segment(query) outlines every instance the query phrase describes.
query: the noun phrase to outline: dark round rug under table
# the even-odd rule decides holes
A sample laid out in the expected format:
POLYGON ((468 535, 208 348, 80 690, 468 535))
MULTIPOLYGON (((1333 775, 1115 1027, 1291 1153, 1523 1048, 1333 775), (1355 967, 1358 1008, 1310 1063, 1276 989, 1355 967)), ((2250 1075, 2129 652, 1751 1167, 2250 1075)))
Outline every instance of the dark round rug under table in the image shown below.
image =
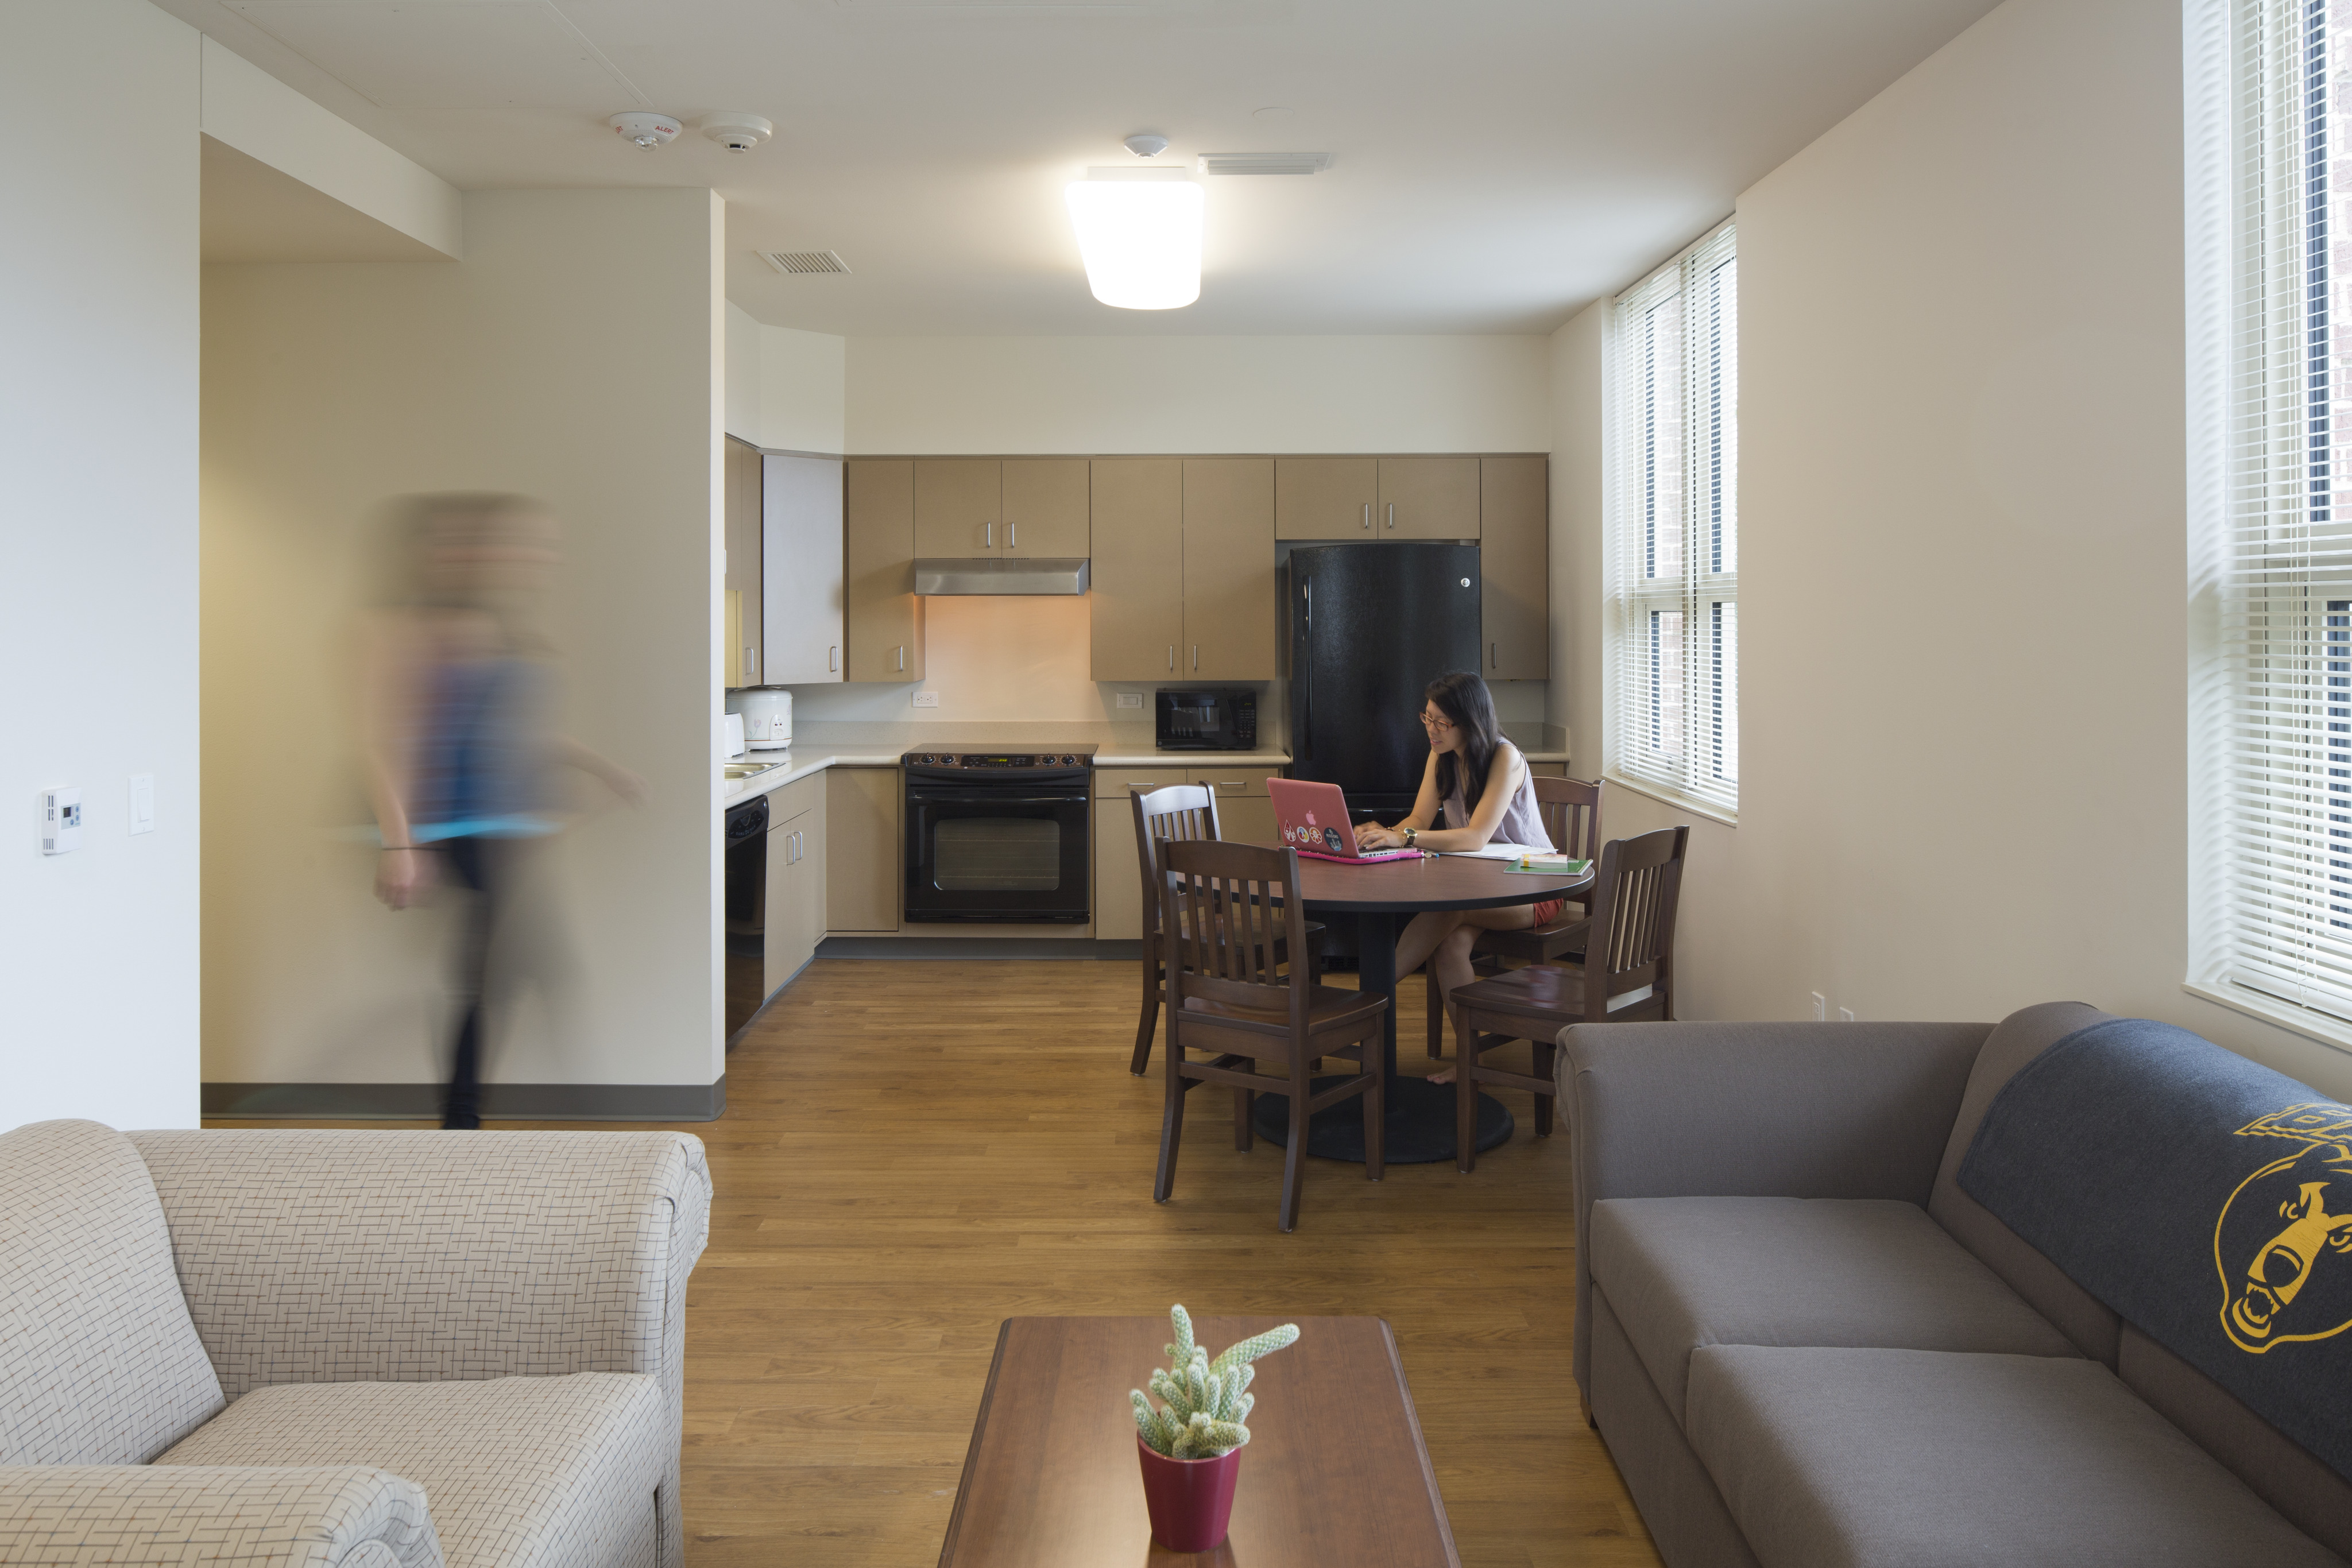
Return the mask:
MULTIPOLYGON (((1455 1091, 1453 1084, 1431 1084, 1426 1079, 1408 1076, 1391 1080, 1385 1087, 1384 1159, 1389 1164, 1438 1163, 1455 1159, 1455 1091)), ((1315 1156, 1360 1163, 1364 1161, 1363 1116, 1359 1099, 1351 1096, 1312 1115, 1306 1152, 1315 1156)), ((1516 1130, 1513 1115, 1499 1101, 1482 1093, 1476 1101, 1475 1151, 1483 1153, 1508 1140, 1516 1130)), ((1287 1145, 1288 1096, 1262 1091, 1256 1096, 1253 1119, 1257 1135, 1281 1147, 1287 1145)), ((1347 1082, 1352 1074, 1314 1078, 1312 1087, 1317 1093, 1347 1082)))

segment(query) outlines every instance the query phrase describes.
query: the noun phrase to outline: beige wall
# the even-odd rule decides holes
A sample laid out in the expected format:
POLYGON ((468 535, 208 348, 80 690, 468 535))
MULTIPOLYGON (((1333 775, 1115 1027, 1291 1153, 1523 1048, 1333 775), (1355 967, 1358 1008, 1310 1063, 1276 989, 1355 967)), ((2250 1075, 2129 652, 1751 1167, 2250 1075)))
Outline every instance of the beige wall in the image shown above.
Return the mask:
POLYGON ((847 344, 848 450, 860 455, 1402 452, 1513 452, 1543 450, 1549 444, 1544 339, 1528 336, 1347 337, 854 338, 847 344))
POLYGON ((603 811, 563 836, 548 868, 568 962, 548 964, 487 1077, 506 1083, 709 1084, 720 1075, 716 779, 721 371, 720 207, 707 190, 468 193, 463 262, 214 267, 205 270, 204 705, 206 779, 205 1079, 210 1082, 427 1082, 440 1073, 450 909, 389 913, 371 898, 371 852, 340 832, 365 818, 350 764, 349 635, 381 501, 408 492, 460 488, 514 490, 551 500, 570 530, 551 629, 566 659, 569 729, 649 781, 647 810, 603 811))
MULTIPOLYGON (((1696 823, 1680 945, 1685 1014, 1704 1018, 1799 1019, 1815 990, 1864 1018, 1990 1018, 2053 997, 2179 1022, 2341 1096, 2352 1092, 2352 1055, 2184 995, 2188 842, 2180 18, 2178 10, 2117 0, 2011 0, 1741 197, 1742 804, 1738 827, 1696 823)), ((1600 380, 1600 335, 1582 317, 1552 340, 1560 408, 1557 570, 1598 581, 1597 455, 1587 413, 1600 380)), ((1590 638, 1578 638, 1577 665, 1553 684, 1562 717, 1577 724, 1599 699, 1590 638)), ((1672 810, 1622 791, 1609 807, 1612 837, 1675 821, 1672 810)))
POLYGON ((0 513, 0 666, 7 670, 0 726, 0 1129, 47 1117, 89 1117, 123 1127, 194 1126, 198 1113, 197 434, 200 35, 141 0, 76 0, 76 4, 0 5, 0 97, 20 119, 20 142, 0 164, 0 202, 11 235, 0 262, 0 474, 6 476, 0 513), (34 813, 39 790, 80 786, 87 820, 79 852, 44 858, 34 813), (134 772, 155 779, 155 831, 128 832, 128 782, 134 772))

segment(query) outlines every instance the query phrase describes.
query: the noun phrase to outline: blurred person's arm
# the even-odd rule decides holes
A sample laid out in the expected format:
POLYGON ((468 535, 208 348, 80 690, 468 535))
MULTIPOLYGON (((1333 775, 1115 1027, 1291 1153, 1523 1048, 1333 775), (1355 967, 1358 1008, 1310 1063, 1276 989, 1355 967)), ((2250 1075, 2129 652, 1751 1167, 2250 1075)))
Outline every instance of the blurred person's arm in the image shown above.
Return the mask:
POLYGON ((383 612, 369 616, 362 624, 360 678, 360 742, 363 777, 383 846, 376 856, 375 894, 392 909, 404 909, 421 898, 433 881, 432 857, 415 845, 407 805, 413 793, 414 721, 421 707, 417 687, 425 664, 421 632, 408 614, 383 612))
POLYGON ((648 787, 641 777, 571 738, 558 737, 554 743, 555 754, 562 760, 596 778, 619 799, 633 806, 643 805, 648 787))

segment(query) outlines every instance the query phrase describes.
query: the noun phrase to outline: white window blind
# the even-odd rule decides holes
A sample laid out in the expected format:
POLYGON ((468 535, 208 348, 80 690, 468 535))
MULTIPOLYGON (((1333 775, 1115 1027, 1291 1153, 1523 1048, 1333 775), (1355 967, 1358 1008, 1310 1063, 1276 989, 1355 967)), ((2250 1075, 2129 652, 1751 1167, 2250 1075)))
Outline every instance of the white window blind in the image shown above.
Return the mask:
POLYGON ((2347 214, 2329 165, 2338 138, 2335 78, 2346 64, 2344 34, 2330 26, 2326 0, 2236 0, 2231 21, 2232 235, 2227 497, 2219 585, 2219 648, 2226 710, 2204 727, 2203 741, 2218 748, 2219 879, 2222 978, 2341 1018, 2352 1017, 2352 514, 2334 505, 2332 434, 2347 372, 2333 329, 2348 299, 2331 247, 2347 214))
POLYGON ((1608 509, 1605 768, 1622 780, 1727 815, 1738 806, 1737 268, 1734 228, 1728 222, 1617 299, 1612 319, 1608 409, 1611 480, 1608 509))

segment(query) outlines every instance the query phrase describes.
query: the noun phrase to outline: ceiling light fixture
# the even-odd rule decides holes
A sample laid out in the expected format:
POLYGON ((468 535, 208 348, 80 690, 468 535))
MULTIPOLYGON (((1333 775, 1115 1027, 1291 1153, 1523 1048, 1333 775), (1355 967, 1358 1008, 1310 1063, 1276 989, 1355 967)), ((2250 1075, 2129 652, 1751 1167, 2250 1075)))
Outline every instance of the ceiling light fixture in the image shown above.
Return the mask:
MULTIPOLYGON (((1203 192, 1180 167, 1140 167, 1089 168, 1087 178, 1070 183, 1065 193, 1094 298, 1110 307, 1135 309, 1169 309, 1189 305, 1199 298, 1203 225, 1203 192)), ((1140 158, 1152 158, 1168 147, 1166 137, 1140 134, 1126 138, 1126 145, 1140 158)))

